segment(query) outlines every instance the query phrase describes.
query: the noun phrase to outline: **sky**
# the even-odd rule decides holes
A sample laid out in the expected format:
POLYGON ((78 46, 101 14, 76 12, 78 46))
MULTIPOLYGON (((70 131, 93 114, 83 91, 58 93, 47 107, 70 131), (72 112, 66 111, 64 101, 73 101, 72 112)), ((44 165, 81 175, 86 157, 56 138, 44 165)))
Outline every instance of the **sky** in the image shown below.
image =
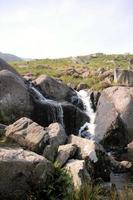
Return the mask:
POLYGON ((133 0, 0 0, 0 52, 11 53, 21 57, 30 58, 55 58, 90 54, 98 52, 109 53, 133 53, 133 0))

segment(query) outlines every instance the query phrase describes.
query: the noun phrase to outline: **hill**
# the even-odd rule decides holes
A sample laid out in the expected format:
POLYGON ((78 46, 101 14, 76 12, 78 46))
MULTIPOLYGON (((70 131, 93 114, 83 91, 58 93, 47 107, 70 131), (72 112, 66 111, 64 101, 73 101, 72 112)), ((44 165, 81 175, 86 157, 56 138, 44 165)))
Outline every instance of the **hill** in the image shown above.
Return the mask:
POLYGON ((54 78, 58 79, 63 82, 74 88, 74 89, 81 86, 79 85, 82 85, 82 87, 86 87, 94 89, 99 90, 108 86, 113 83, 112 76, 114 67, 120 67, 126 69, 130 66, 131 68, 132 66, 133 54, 114 54, 108 55, 100 53, 95 53, 97 54, 92 54, 90 55, 73 57, 56 59, 39 59, 28 61, 11 62, 10 64, 20 73, 23 75, 25 75, 29 76, 34 79, 36 77, 42 74, 45 74, 49 76, 53 76, 54 78))
POLYGON ((23 60, 19 57, 18 56, 6 53, 4 53, 0 52, 0 58, 6 61, 6 62, 17 61, 21 61, 23 60))

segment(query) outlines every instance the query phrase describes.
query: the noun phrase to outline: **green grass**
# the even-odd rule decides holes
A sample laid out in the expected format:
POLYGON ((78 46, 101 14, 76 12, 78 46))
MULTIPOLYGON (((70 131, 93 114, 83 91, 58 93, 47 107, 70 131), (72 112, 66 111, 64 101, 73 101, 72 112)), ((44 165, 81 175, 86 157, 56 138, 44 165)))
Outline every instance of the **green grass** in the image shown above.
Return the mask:
POLYGON ((73 67, 76 71, 77 69, 79 70, 83 68, 84 67, 93 72, 100 68, 105 68, 106 70, 110 69, 114 69, 114 67, 118 67, 119 66, 122 68, 126 69, 129 65, 129 61, 133 56, 133 55, 129 54, 130 55, 119 55, 121 54, 115 55, 116 54, 109 55, 101 54, 97 54, 95 58, 95 56, 79 56, 78 58, 81 62, 77 63, 71 58, 51 59, 39 59, 28 61, 22 61, 9 63, 21 74, 24 75, 28 73, 32 73, 35 78, 42 74, 45 74, 52 77, 57 78, 63 81, 64 83, 69 84, 76 86, 80 83, 85 83, 89 86, 87 87, 93 89, 98 90, 102 89, 101 81, 97 76, 91 75, 88 78, 76 77, 73 75, 66 75, 65 72, 68 68, 73 67))

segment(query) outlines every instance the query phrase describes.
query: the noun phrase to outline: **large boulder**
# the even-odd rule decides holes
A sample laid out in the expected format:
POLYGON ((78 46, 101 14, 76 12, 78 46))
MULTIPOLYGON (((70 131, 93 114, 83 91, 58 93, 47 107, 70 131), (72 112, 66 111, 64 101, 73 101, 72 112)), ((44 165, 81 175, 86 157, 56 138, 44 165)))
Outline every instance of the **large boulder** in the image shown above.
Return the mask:
POLYGON ((35 153, 28 151, 26 151, 20 148, 10 149, 12 148, 0 148, 0 195, 1 199, 27 199, 26 194, 32 190, 33 191, 40 189, 44 189, 47 183, 47 181, 50 177, 54 171, 53 166, 46 158, 35 153))
POLYGON ((65 167, 68 172, 72 178, 73 183, 75 188, 80 188, 80 187, 83 183, 88 182, 91 180, 90 176, 86 169, 85 165, 85 161, 83 160, 78 160, 73 159, 69 160, 65 167))
POLYGON ((8 126, 6 129, 5 135, 9 138, 10 138, 15 141, 19 144, 27 149, 28 149, 37 153, 41 153, 43 150, 45 142, 48 140, 48 136, 46 130, 44 130, 44 128, 31 120, 25 117, 22 118, 18 120, 14 123, 8 126))
POLYGON ((98 107, 96 117, 95 123, 97 124, 96 129, 96 136, 97 134, 100 140, 101 140, 106 133, 108 128, 110 128, 111 124, 119 117, 122 121, 121 122, 122 127, 120 131, 121 133, 121 138, 124 137, 126 142, 127 142, 127 140, 124 131, 125 133, 124 125, 124 123, 128 131, 128 140, 131 141, 133 140, 133 114, 132 116, 133 110, 133 87, 123 87, 113 86, 115 87, 111 87, 104 90, 103 91, 101 95, 98 103, 98 107), (122 130, 123 128, 124 132, 122 130), (122 124, 123 121, 123 126, 122 124))
POLYGON ((41 90, 42 94, 45 96, 50 97, 55 100, 64 101, 71 101, 71 97, 74 95, 76 95, 76 92, 72 89, 66 85, 65 85, 62 83, 61 83, 53 78, 45 75, 42 75, 38 77, 35 81, 36 86, 38 86, 41 90))
POLYGON ((17 119, 24 116, 30 116, 31 112, 33 108, 28 90, 27 91, 27 87, 24 82, 22 78, 11 72, 7 70, 3 70, 1 71, 0 72, 0 122, 3 123, 7 124, 11 122, 13 122, 17 119))
POLYGON ((53 161, 55 157, 59 146, 65 144, 67 137, 67 136, 64 129, 62 125, 58 123, 53 123, 49 125, 46 129, 48 133, 48 140, 45 146, 43 154, 46 158, 53 161))
POLYGON ((20 76, 17 71, 6 62, 2 59, 0 57, 0 71, 5 70, 7 70, 16 74, 16 75, 20 76))

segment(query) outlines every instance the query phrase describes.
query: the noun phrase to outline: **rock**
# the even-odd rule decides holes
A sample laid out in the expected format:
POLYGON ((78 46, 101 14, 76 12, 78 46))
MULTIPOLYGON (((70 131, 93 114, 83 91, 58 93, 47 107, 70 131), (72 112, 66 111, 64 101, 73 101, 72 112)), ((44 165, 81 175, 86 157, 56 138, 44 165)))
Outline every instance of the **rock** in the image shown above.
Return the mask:
POLYGON ((43 95, 51 98, 58 101, 70 101, 71 103, 71 97, 74 95, 76 95, 76 92, 72 89, 62 83, 59 82, 53 78, 49 77, 45 75, 43 75, 39 76, 35 81, 35 83, 41 90, 43 95))
POLYGON ((90 71, 86 70, 88 71, 83 72, 83 74, 81 76, 84 78, 88 78, 90 75, 90 71))
POLYGON ((100 85, 101 84, 102 89, 103 89, 107 88, 111 86, 111 82, 109 78, 108 77, 106 78, 102 81, 101 81, 100 85))
POLYGON ((90 177, 90 176, 86 169, 85 165, 85 161, 83 160, 76 160, 73 159, 69 160, 65 167, 70 175, 71 175, 73 183, 75 188, 79 188, 83 183, 88 182, 91 180, 90 177))
POLYGON ((103 151, 103 149, 101 145, 95 143, 94 141, 79 137, 80 136, 70 135, 68 139, 68 143, 76 145, 78 147, 77 158, 78 159, 85 159, 85 158, 90 156, 90 159, 92 159, 92 161, 97 162, 98 159, 96 153, 97 149, 99 151, 103 151))
POLYGON ((131 70, 124 70, 117 68, 114 70, 114 81, 117 85, 128 86, 132 87, 133 85, 133 71, 131 70))
POLYGON ((43 150, 45 142, 48 140, 48 135, 46 131, 42 126, 40 126, 36 123, 29 119, 25 117, 22 118, 18 120, 14 123, 8 126, 6 129, 5 135, 9 138, 10 138, 15 141, 19 144, 27 149, 28 149, 37 153, 41 153, 43 150))
POLYGON ((23 116, 27 116, 27 117, 31 115, 31 111, 33 110, 33 107, 27 87, 24 82, 22 78, 19 77, 15 74, 7 70, 4 70, 0 71, 0 92, 0 119, 1 123, 9 124, 9 123, 13 122, 19 118, 23 116))
POLYGON ((79 83, 77 87, 77 91, 88 88, 88 85, 84 83, 79 83))
POLYGON ((131 59, 130 60, 130 65, 133 65, 133 58, 131 59))
POLYGON ((103 148, 100 144, 96 144, 94 141, 83 138, 74 135, 70 135, 68 139, 68 143, 70 143, 74 144, 78 147, 77 158, 78 159, 85 159, 86 161, 86 166, 89 173, 92 179, 102 178, 104 180, 109 180, 110 178, 110 161, 107 154, 105 152, 103 148))
POLYGON ((43 155, 48 159, 53 161, 57 153, 58 147, 61 145, 65 144, 67 137, 67 136, 64 129, 61 124, 57 123, 52 123, 52 125, 51 123, 47 129, 48 134, 48 138, 47 145, 44 149, 43 155))
POLYGON ((77 146, 73 144, 65 144, 67 145, 63 145, 59 146, 58 150, 58 154, 56 160, 57 162, 58 160, 58 163, 62 166, 69 160, 67 159, 72 159, 75 154, 77 150, 77 146))
POLYGON ((107 127, 112 120, 113 122, 114 120, 114 118, 118 115, 119 115, 126 127, 128 131, 128 140, 130 143, 133 139, 133 117, 132 112, 133 114, 133 88, 131 87, 123 87, 113 86, 115 87, 111 87, 104 90, 103 91, 101 95, 99 100, 97 113, 96 118, 96 123, 97 123, 101 124, 97 126, 96 131, 99 135, 103 134, 103 127, 107 127))
POLYGON ((0 124, 0 138, 2 136, 7 126, 3 124, 0 124))
POLYGON ((26 151, 20 148, 10 149, 12 148, 0 148, 0 197, 3 199, 26 199, 26 194, 32 190, 33 191, 41 189, 43 190, 45 187, 47 183, 48 177, 49 179, 54 170, 52 164, 48 160, 41 156, 29 151, 26 151))
POLYGON ((96 91, 92 91, 90 94, 91 105, 94 112, 96 112, 98 101, 100 97, 101 93, 96 91))
POLYGON ((99 75, 100 80, 103 80, 108 77, 108 78, 113 76, 113 73, 112 68, 111 70, 103 71, 104 72, 99 75))
POLYGON ((5 70, 7 70, 11 72, 16 74, 16 75, 20 76, 17 71, 6 62, 2 59, 0 57, 0 71, 5 70))
POLYGON ((61 104, 62 106, 63 112, 63 116, 65 128, 67 135, 73 134, 78 135, 79 130, 85 123, 90 121, 89 117, 81 110, 75 106, 69 103, 65 102, 61 104))
POLYGON ((128 159, 132 164, 132 171, 133 169, 133 141, 127 145, 127 155, 128 159))
POLYGON ((113 96, 116 91, 117 94, 117 87, 112 87, 106 89, 102 92, 98 103, 96 117, 95 121, 96 125, 95 133, 97 138, 99 142, 100 141, 106 138, 106 142, 104 143, 108 144, 109 147, 110 145, 117 146, 122 146, 124 147, 127 143, 127 131, 125 126, 121 118, 121 116, 119 112, 121 110, 117 109, 116 110, 116 105, 115 101, 118 103, 117 101, 119 101, 119 108, 122 101, 126 101, 122 95, 120 101, 120 97, 113 96))

